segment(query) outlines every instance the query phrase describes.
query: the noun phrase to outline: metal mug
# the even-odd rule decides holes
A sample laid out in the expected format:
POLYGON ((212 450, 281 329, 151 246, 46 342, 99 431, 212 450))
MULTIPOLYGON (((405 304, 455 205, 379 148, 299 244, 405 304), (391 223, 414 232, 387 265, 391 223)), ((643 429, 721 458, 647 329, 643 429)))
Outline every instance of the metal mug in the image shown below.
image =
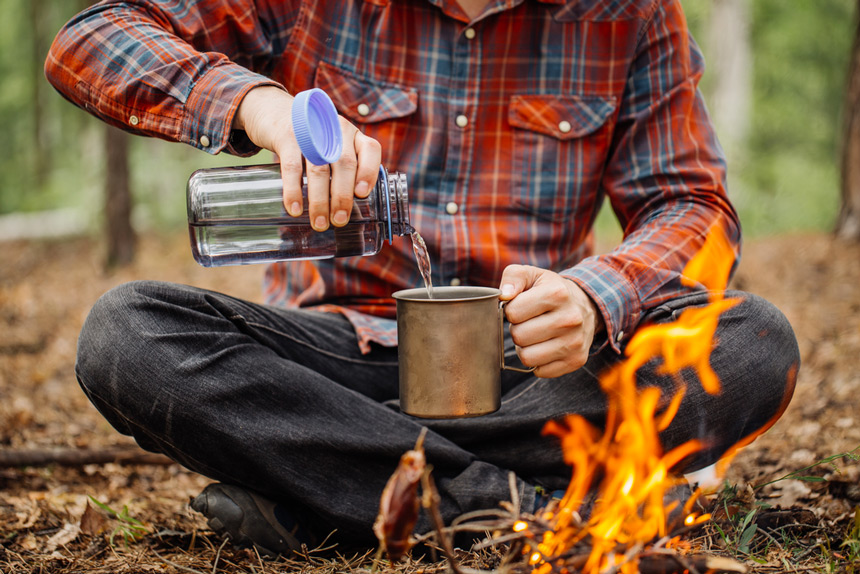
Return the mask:
POLYGON ((499 301, 500 290, 487 287, 433 287, 433 299, 429 298, 427 290, 422 287, 394 292, 397 308, 400 408, 403 413, 422 418, 459 418, 479 416, 495 412, 501 406, 501 369, 529 372, 535 370, 512 367, 504 364, 504 303, 499 301))

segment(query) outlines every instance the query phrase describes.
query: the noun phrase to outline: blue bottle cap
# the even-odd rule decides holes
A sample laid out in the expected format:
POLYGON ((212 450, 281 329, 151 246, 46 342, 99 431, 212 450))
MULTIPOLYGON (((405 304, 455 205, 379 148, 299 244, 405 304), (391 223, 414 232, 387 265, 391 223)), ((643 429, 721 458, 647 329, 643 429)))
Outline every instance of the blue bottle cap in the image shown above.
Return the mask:
POLYGON ((327 94, 322 89, 315 88, 295 94, 292 110, 292 119, 293 129, 300 148, 304 157, 314 165, 330 164, 338 160, 342 152, 343 140, 341 128, 336 108, 327 94))

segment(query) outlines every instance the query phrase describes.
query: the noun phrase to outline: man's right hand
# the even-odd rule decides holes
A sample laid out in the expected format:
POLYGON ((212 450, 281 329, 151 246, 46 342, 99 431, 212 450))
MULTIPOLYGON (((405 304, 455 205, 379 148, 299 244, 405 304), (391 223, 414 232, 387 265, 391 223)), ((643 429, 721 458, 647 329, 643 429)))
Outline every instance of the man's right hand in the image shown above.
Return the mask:
MULTIPOLYGON (((311 225, 316 231, 325 231, 331 225, 341 227, 348 223, 354 197, 366 198, 376 182, 381 162, 381 145, 376 140, 365 135, 346 119, 340 116, 343 138, 343 153, 338 161, 330 165, 315 166, 308 161, 305 169, 308 180, 308 208, 311 225)), ((251 141, 256 145, 274 152, 278 156, 284 185, 284 202, 287 212, 295 218, 303 214, 302 191, 303 158, 293 130, 291 118, 293 97, 279 87, 262 86, 250 90, 243 99, 234 117, 232 129, 244 130, 251 141)))

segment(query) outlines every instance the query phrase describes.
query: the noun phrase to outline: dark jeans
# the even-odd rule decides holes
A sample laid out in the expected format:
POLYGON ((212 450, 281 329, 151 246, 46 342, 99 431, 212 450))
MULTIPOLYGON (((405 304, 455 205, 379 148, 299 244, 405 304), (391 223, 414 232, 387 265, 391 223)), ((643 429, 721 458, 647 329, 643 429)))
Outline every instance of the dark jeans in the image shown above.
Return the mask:
MULTIPOLYGON (((369 355, 361 355, 350 323, 340 314, 273 308, 190 287, 154 282, 134 282, 115 288, 99 299, 86 321, 79 342, 77 376, 88 397, 118 431, 133 436, 143 448, 168 455, 190 469, 222 482, 242 485, 284 503, 313 530, 336 530, 344 540, 369 541, 381 491, 403 453, 413 447, 423 425, 430 429, 424 446, 441 496, 441 511, 446 522, 467 511, 493 508, 510 497, 509 472, 514 471, 524 509, 533 508, 536 484, 551 489, 565 488, 570 478, 557 439, 540 435, 545 422, 575 412, 600 425, 607 405, 595 374, 619 358, 608 348, 578 371, 556 379, 540 379, 528 374, 504 371, 501 410, 485 417, 450 420, 422 420, 399 413, 397 349, 375 346, 369 355)), ((791 396, 799 362, 798 346, 789 323, 775 307, 753 294, 731 293, 745 301, 722 315, 711 362, 722 383, 721 395, 707 395, 690 372, 684 375, 689 387, 677 417, 661 438, 668 449, 696 436, 710 444, 681 470, 690 471, 713 463, 730 447, 780 415, 791 396)), ((704 294, 675 300, 650 312, 647 321, 665 321, 686 307, 707 303, 704 294)), ((677 380, 659 374, 649 364, 640 373, 640 385, 658 385, 673 393, 677 380)), ((515 360, 512 342, 507 338, 508 363, 515 360)), ((418 530, 430 528, 423 517, 418 530)))

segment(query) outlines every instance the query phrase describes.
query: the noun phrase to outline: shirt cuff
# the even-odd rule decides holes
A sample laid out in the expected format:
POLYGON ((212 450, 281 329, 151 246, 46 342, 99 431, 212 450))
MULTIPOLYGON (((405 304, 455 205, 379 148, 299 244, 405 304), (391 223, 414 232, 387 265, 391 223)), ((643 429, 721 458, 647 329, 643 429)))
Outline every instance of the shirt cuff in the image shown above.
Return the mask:
POLYGON ((595 338, 589 354, 594 354, 601 351, 608 343, 617 353, 621 353, 621 345, 632 336, 641 317, 642 310, 637 291, 632 283, 622 274, 596 257, 592 257, 584 260, 574 267, 561 272, 560 275, 574 281, 594 302, 602 316, 605 324, 605 332, 595 338))
POLYGON ((181 141, 213 155, 225 151, 234 155, 248 156, 258 152, 260 148, 256 146, 242 132, 242 137, 235 135, 232 126, 235 113, 244 96, 253 88, 269 85, 284 88, 280 84, 234 63, 229 62, 214 66, 205 72, 194 85, 185 104, 186 118, 181 131, 181 141))

